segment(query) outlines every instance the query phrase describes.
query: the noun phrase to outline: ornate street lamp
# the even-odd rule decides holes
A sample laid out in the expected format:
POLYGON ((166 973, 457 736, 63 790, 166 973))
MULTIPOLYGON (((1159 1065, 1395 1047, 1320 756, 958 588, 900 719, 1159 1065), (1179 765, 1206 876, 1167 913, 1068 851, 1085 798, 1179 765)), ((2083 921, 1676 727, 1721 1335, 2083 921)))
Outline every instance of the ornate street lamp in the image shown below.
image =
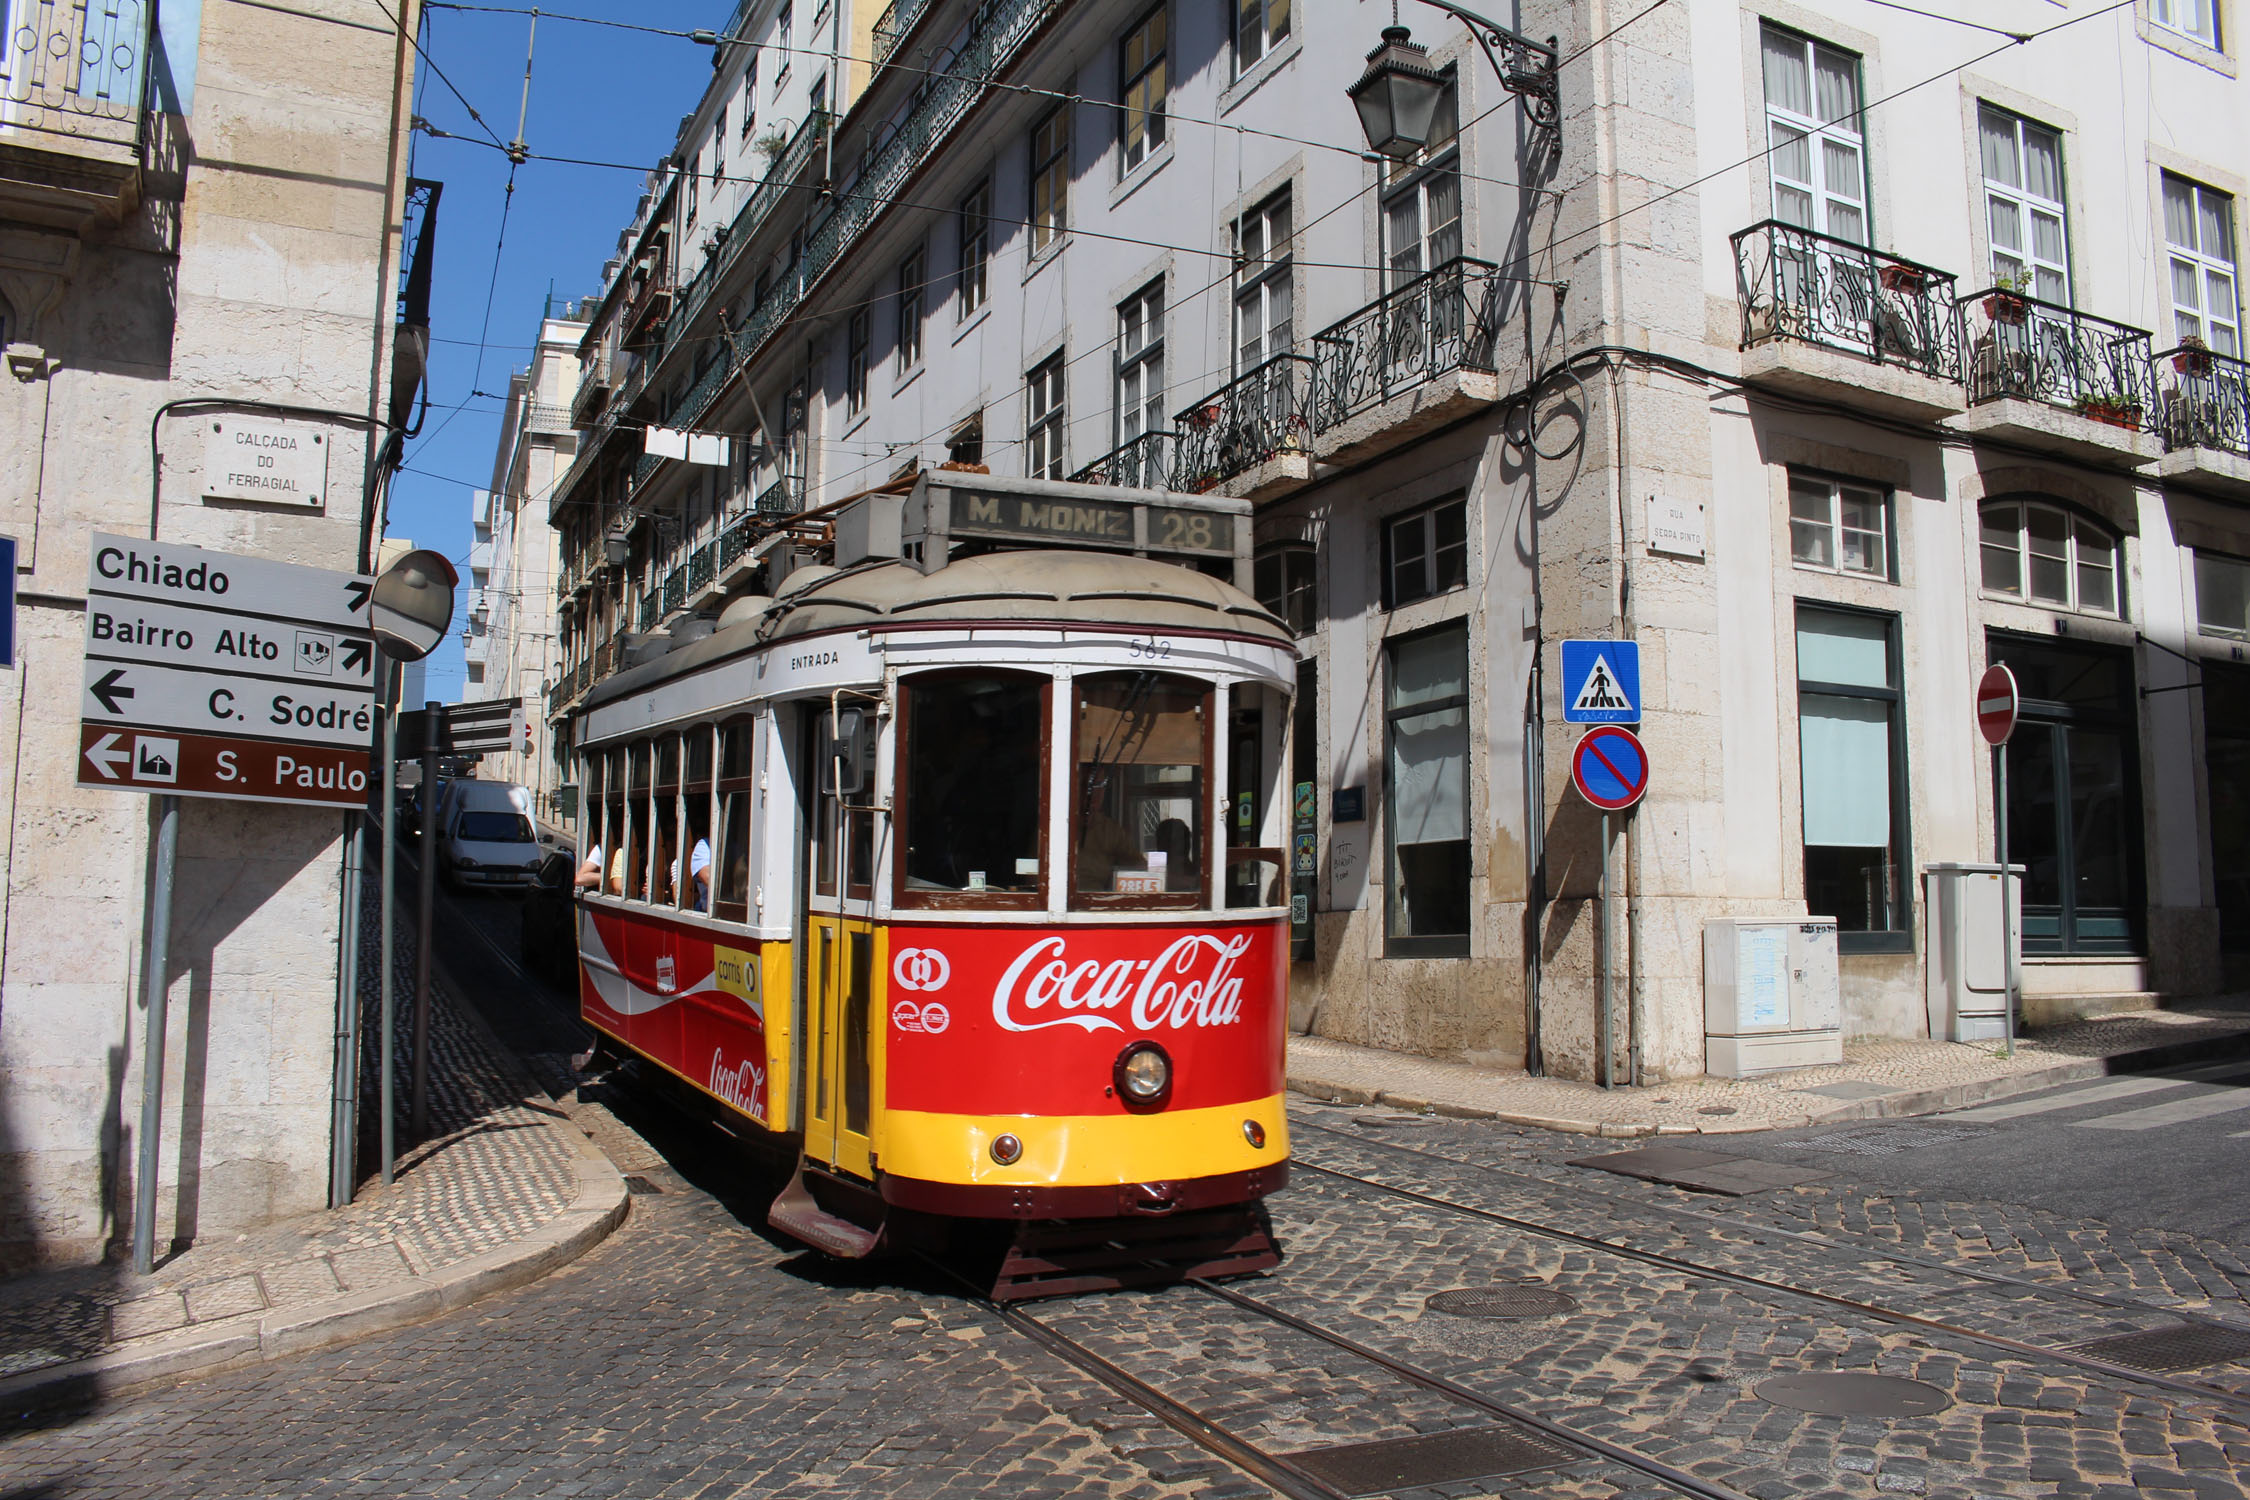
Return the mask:
MULTIPOLYGON (((1394 22, 1382 32, 1383 42, 1368 55, 1368 69, 1347 91, 1359 113, 1371 150, 1393 159, 1408 159, 1426 147, 1445 76, 1430 65, 1426 48, 1412 42, 1407 28, 1398 24, 1394 22)), ((1445 0, 1420 0, 1459 19, 1470 28, 1505 88, 1522 98, 1534 129, 1547 136, 1550 147, 1559 143, 1558 47, 1554 38, 1543 44, 1445 0)))

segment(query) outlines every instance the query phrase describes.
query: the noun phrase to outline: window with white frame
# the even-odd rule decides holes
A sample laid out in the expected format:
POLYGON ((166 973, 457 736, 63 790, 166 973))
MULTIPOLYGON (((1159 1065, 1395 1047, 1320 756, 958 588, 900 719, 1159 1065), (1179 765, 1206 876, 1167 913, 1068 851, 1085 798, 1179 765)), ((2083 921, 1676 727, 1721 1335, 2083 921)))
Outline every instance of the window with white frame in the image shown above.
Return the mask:
POLYGON ((988 293, 988 266, 990 254, 991 190, 990 179, 978 183, 961 201, 958 210, 959 251, 957 281, 959 318, 965 319, 985 304, 988 293))
POLYGON ((2046 302, 2068 306, 2070 299, 2061 133, 1989 104, 1979 104, 1980 148, 1993 279, 2046 302))
POLYGON ((1982 581, 1984 593, 2057 608, 2114 616, 2121 614, 2118 580, 2119 544, 2107 528, 2055 505, 2026 500, 2004 500, 1985 503, 1980 513, 1982 581))
POLYGON ((1384 525, 1382 555, 1385 608, 1396 608, 1464 586, 1467 580, 1466 496, 1458 496, 1390 519, 1384 525))
POLYGON ((1059 352, 1030 371, 1027 376, 1028 412, 1025 471, 1028 478, 1064 479, 1065 393, 1065 358, 1059 352))
POLYGON ((1392 289, 1463 254, 1461 215, 1462 205, 1459 170, 1457 89, 1448 83, 1434 115, 1428 145, 1414 157, 1390 168, 1390 186, 1383 203, 1384 255, 1392 289))
POLYGON ((897 306, 896 371, 902 375, 919 365, 922 357, 923 312, 925 297, 925 252, 918 247, 901 261, 897 273, 897 306))
POLYGON ((2234 244, 2233 201, 2231 196, 2167 172, 2163 178, 2165 230, 2177 334, 2181 339, 2196 338, 2208 348, 2231 356, 2242 353, 2234 244))
POLYGON ((1793 561, 1802 566, 1884 578, 1891 576, 1888 528, 1889 496, 1882 489, 1792 472, 1789 477, 1790 520, 1793 561))
POLYGON ((2250 638, 2250 560, 2198 551, 2195 556, 2196 604, 2199 629, 2202 633, 2240 639, 2250 638))
POLYGON ((1117 439, 1120 444, 1164 427, 1164 288, 1160 278, 1120 305, 1116 384, 1117 439))
POLYGON ((1293 222, 1291 194, 1286 187, 1238 221, 1235 310, 1237 374, 1246 372, 1270 358, 1289 352, 1293 341, 1293 222))
POLYGON ((1861 118, 1860 58, 1796 33, 1769 25, 1760 28, 1774 217, 1789 224, 1861 244, 1868 243, 1867 170, 1861 118))
POLYGON ((1031 199, 1030 204, 1032 254, 1038 255, 1059 239, 1066 230, 1070 148, 1069 109, 1067 103, 1052 110, 1033 127, 1030 139, 1031 199))
POLYGON ((866 408, 871 336, 871 317, 869 308, 861 307, 850 316, 847 326, 845 385, 847 415, 856 416, 866 408))
POLYGON ((691 228, 696 221, 698 210, 698 199, 700 179, 699 160, 691 160, 684 175, 685 198, 684 205, 684 223, 691 228))
POLYGON ((2149 18, 2155 25, 2177 32, 2214 49, 2219 46, 2217 0, 2149 0, 2149 18))
POLYGON ((785 3, 777 13, 775 34, 777 47, 782 55, 778 68, 777 79, 788 71, 790 59, 789 55, 792 44, 793 16, 793 4, 785 3))
POLYGON ((1124 106, 1120 116, 1121 170, 1130 172, 1166 141, 1167 45, 1165 4, 1160 2, 1127 32, 1119 43, 1120 96, 1124 106))
POLYGON ((1234 0, 1235 74, 1239 77, 1288 38, 1293 27, 1292 0, 1234 0))
POLYGON ((1253 561, 1253 595, 1259 604, 1283 620, 1299 636, 1310 634, 1317 626, 1316 592, 1317 556, 1315 547, 1307 541, 1288 541, 1260 547, 1253 561))
POLYGON ((753 49, 743 71, 740 134, 745 139, 751 135, 756 121, 759 56, 757 50, 753 49))

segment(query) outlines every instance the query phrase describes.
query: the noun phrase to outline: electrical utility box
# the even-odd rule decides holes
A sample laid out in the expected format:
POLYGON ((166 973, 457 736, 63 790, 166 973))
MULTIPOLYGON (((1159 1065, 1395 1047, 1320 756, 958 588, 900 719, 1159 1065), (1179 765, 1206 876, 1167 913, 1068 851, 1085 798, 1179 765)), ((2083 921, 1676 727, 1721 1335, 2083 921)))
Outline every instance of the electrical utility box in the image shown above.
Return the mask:
POLYGON ((1711 1075, 1740 1078, 1778 1070, 1841 1063, 1841 1006, 1836 923, 1830 918, 1776 920, 1715 919, 1705 923, 1706 1068, 1711 1075))
MULTIPOLYGON (((1925 866, 1929 925, 1926 967, 1926 1000, 1931 1038, 1959 1042, 2003 1039, 2006 1028, 2007 951, 2002 906, 2002 868, 1999 864, 1935 863, 1925 866)), ((2014 925, 2020 974, 2022 865, 2011 865, 2008 887, 2016 918, 2014 925)))

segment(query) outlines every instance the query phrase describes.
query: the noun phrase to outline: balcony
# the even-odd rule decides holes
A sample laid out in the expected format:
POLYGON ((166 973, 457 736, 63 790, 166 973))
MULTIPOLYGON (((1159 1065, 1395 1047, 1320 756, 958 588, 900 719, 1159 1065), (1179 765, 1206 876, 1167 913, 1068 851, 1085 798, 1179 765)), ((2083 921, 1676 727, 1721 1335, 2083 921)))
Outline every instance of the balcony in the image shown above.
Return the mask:
POLYGON ((1740 315, 1743 378, 1752 385, 1918 421, 1960 414, 1966 405, 1962 337, 1952 274, 1809 230, 1770 219, 1733 235, 1740 315))
POLYGON ((155 7, 149 0, 119 0, 98 6, 59 0, 15 0, 0 40, 0 217, 38 223, 82 233, 99 224, 114 222, 137 202, 147 113, 149 39, 155 7))
POLYGON ((1311 424, 1308 416, 1316 371, 1312 358, 1286 354, 1269 360, 1176 415, 1172 489, 1196 494, 1220 490, 1234 498, 1265 499, 1295 488, 1311 478, 1311 424))
POLYGON ((653 630, 659 617, 660 591, 653 589, 641 596, 635 616, 638 630, 645 633, 653 630))
POLYGON ((758 539, 755 514, 740 516, 725 528, 716 542, 716 586, 723 593, 749 577, 756 565, 751 556, 752 545, 758 539))
POLYGON ((2240 358, 2193 346, 2181 346, 2159 353, 2154 360, 2159 415, 2157 426, 2167 452, 2158 462, 2158 473, 2167 480, 2205 488, 2237 500, 2250 500, 2250 364, 2240 358))
POLYGON ((1497 266, 1459 257, 1403 285, 1314 337, 1311 418, 1320 458, 1341 463, 1370 456, 1497 401, 1500 391, 1494 363, 1501 283, 1497 266))
POLYGON ((525 406, 525 428, 529 433, 545 435, 568 435, 573 429, 571 408, 558 404, 533 402, 525 406))
POLYGON ((874 24, 872 35, 872 65, 878 69, 886 62, 926 9, 929 0, 893 0, 874 24))
POLYGON ((1069 477, 1071 483, 1142 489, 1172 489, 1174 433, 1151 431, 1133 437, 1069 477))
POLYGON ((2160 446, 2149 425, 2157 415, 2150 333, 1996 286, 1960 301, 1968 359, 1968 410, 1948 424, 1971 435, 1995 437, 2075 460, 2143 465, 2157 460, 2160 446))
POLYGON ((599 353, 582 364, 579 382, 570 407, 570 417, 575 426, 588 426, 602 412, 611 389, 612 362, 607 353, 599 353))
POLYGON ((717 582, 717 561, 720 545, 715 538, 692 550, 685 567, 686 608, 699 612, 722 599, 725 591, 717 582))
POLYGON ((757 514, 765 516, 779 516, 794 515, 803 508, 803 483, 801 479, 784 476, 759 494, 754 507, 757 514))

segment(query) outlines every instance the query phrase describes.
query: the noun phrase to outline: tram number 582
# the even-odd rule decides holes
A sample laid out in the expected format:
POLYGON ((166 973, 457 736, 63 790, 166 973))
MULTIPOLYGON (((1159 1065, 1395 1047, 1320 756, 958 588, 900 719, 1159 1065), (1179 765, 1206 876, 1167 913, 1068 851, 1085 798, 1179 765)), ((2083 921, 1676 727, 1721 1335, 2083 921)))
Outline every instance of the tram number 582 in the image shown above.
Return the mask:
POLYGON ((1167 661, 1172 653, 1172 642, 1151 638, 1135 639, 1128 643, 1129 654, 1136 658, 1152 661, 1167 661))

